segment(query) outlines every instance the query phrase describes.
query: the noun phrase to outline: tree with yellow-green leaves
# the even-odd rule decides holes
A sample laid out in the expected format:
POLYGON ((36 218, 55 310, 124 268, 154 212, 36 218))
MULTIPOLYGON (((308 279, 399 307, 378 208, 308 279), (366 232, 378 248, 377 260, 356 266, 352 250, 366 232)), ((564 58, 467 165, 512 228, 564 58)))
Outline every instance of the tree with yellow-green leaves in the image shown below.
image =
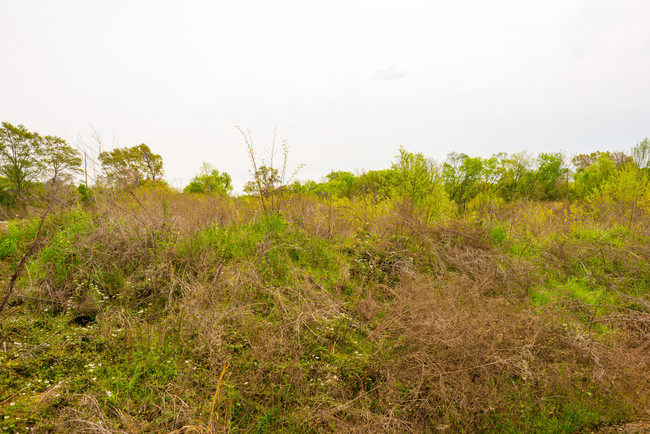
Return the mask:
POLYGON ((78 151, 70 146, 61 138, 54 136, 46 136, 41 138, 41 163, 44 174, 46 174, 48 182, 57 183, 64 177, 82 172, 81 169, 82 160, 78 151))
POLYGON ((226 194, 232 190, 232 180, 229 174, 225 172, 221 173, 208 163, 204 162, 201 166, 200 171, 184 189, 184 192, 217 195, 221 195, 226 194))
POLYGON ((29 131, 22 125, 15 126, 7 122, 3 122, 0 131, 0 174, 6 178, 7 184, 12 191, 18 196, 22 196, 31 182, 37 179, 40 174, 41 166, 39 163, 40 143, 38 139, 38 135, 29 131))
POLYGON ((54 136, 42 136, 36 132, 32 132, 22 125, 15 126, 7 122, 3 122, 0 131, 0 173, 12 194, 16 197, 22 197, 33 183, 41 181, 57 182, 67 175, 71 175, 80 171, 81 161, 78 151, 67 144, 62 138, 54 136))
POLYGON ((104 173, 104 180, 110 184, 123 187, 140 185, 146 181, 150 181, 154 183, 161 181, 163 173, 163 161, 161 156, 153 153, 146 144, 142 144, 133 147, 117 148, 111 151, 107 151, 100 153, 99 157, 104 173))

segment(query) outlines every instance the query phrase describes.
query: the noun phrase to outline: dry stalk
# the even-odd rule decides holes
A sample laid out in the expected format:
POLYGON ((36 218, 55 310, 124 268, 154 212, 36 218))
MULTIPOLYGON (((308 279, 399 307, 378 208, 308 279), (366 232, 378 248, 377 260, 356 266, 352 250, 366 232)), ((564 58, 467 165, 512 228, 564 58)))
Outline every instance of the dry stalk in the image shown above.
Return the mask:
POLYGON ((228 367, 228 361, 224 362, 222 370, 219 378, 214 396, 212 402, 211 410, 209 419, 208 428, 208 432, 211 432, 212 422, 218 395, 219 395, 221 383, 223 379, 225 373, 228 367))

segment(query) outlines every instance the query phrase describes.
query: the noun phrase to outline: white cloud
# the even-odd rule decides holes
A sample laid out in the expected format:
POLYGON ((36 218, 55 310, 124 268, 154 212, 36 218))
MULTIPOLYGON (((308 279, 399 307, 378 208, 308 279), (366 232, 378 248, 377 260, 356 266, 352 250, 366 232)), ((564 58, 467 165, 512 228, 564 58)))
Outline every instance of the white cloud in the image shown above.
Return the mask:
POLYGON ((373 78, 381 80, 395 80, 403 78, 410 73, 404 68, 398 65, 394 64, 390 64, 382 68, 375 70, 372 75, 373 78))

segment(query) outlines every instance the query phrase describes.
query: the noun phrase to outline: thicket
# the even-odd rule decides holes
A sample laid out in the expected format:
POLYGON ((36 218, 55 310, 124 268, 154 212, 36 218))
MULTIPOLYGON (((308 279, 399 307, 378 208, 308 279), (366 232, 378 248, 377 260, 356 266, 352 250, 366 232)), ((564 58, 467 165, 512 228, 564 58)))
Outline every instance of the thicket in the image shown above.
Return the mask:
POLYGON ((27 251, 33 251, 0 318, 0 425, 5 431, 88 432, 339 432, 577 432, 642 417, 649 404, 650 357, 647 350, 650 334, 650 195, 648 189, 648 140, 624 158, 617 153, 599 153, 574 159, 574 174, 562 154, 502 154, 486 160, 454 154, 442 165, 402 149, 389 169, 358 174, 334 172, 321 182, 294 183, 268 160, 255 166, 249 196, 227 196, 230 178, 208 166, 192 182, 201 186, 180 193, 144 175, 118 185, 115 176, 80 193, 74 189, 48 190, 48 201, 23 205, 30 217, 9 221, 0 238, 1 295, 27 251))

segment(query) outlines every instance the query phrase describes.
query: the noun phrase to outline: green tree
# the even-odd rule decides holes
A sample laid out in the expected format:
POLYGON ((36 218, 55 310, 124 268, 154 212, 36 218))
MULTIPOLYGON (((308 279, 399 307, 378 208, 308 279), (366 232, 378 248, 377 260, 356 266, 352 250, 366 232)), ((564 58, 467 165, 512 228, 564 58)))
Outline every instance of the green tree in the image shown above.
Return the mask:
POLYGON ((280 175, 277 169, 264 165, 258 167, 253 175, 253 179, 245 184, 244 191, 250 194, 258 194, 262 197, 266 198, 271 197, 282 184, 280 175))
POLYGON ((303 183, 295 179, 288 187, 291 192, 295 194, 304 194, 313 193, 320 194, 316 190, 322 186, 322 183, 318 183, 312 180, 308 180, 303 183))
POLYGON ((13 190, 16 196, 20 197, 24 194, 28 186, 39 177, 42 171, 42 165, 39 159, 41 148, 41 140, 38 134, 30 132, 22 125, 15 126, 7 122, 3 122, 0 131, 0 174, 6 178, 8 182, 9 188, 13 190))
POLYGON ((132 149, 137 162, 138 159, 141 163, 142 172, 145 174, 145 178, 155 183, 161 179, 163 175, 163 162, 162 157, 158 154, 154 154, 147 145, 141 144, 132 149))
POLYGON ((327 182, 323 186, 323 192, 331 196, 338 197, 346 197, 350 198, 353 194, 358 184, 358 178, 350 172, 344 171, 334 171, 326 175, 327 182))
POLYGON ((510 155, 502 160, 503 174, 501 185, 502 195, 504 199, 512 201, 517 196, 527 196, 532 176, 530 176, 531 169, 533 165, 534 159, 530 153, 524 151, 510 155))
POLYGON ((70 174, 80 173, 82 160, 78 151, 70 146, 61 138, 54 136, 45 136, 40 139, 41 145, 40 147, 42 156, 41 163, 44 171, 47 175, 50 182, 55 183, 63 176, 70 174))
POLYGON ((462 180, 461 167, 465 159, 470 157, 466 154, 453 152, 447 155, 447 158, 443 165, 442 175, 446 190, 450 198, 458 202, 459 193, 462 180))
POLYGON ((620 151, 612 152, 608 152, 597 151, 589 154, 580 154, 572 158, 572 163, 576 168, 576 172, 583 171, 596 162, 602 156, 611 160, 619 171, 622 169, 629 163, 633 161, 633 158, 620 151))
POLYGON ((498 153, 489 158, 483 160, 482 183, 482 191, 486 193, 489 191, 494 191, 499 183, 503 175, 503 171, 501 169, 501 160, 507 154, 503 153, 498 153))
POLYGON ((404 201, 417 208, 425 219, 436 218, 450 209, 449 199, 442 183, 438 167, 421 153, 408 153, 404 148, 400 148, 397 161, 393 163, 391 169, 394 173, 395 191, 404 201))
POLYGON ((628 228, 631 228, 639 209, 644 209, 648 210, 650 207, 650 180, 646 171, 639 170, 635 163, 628 163, 624 168, 602 182, 598 189, 594 190, 588 197, 588 200, 592 202, 603 202, 618 209, 617 215, 623 216, 629 212, 629 217, 627 222, 628 228))
POLYGON ((185 187, 184 192, 220 195, 226 194, 232 190, 232 180, 229 174, 225 172, 221 173, 208 163, 204 162, 201 166, 199 174, 194 177, 188 186, 185 187))
POLYGON ((163 173, 163 161, 161 156, 152 152, 148 146, 144 144, 128 148, 117 148, 109 152, 107 151, 103 152, 98 156, 103 168, 105 179, 110 183, 125 186, 136 186, 141 184, 145 181, 157 182, 161 180, 163 173))
POLYGON ((467 155, 453 152, 449 154, 446 161, 443 165, 443 177, 446 190, 450 198, 456 202, 459 211, 463 208, 466 203, 478 193, 478 186, 483 176, 483 160, 479 157, 474 158, 467 155))
POLYGON ((558 152, 556 153, 540 153, 537 158, 537 167, 535 179, 536 181, 536 198, 541 199, 556 200, 561 198, 562 192, 566 192, 566 183, 563 183, 564 176, 567 172, 565 166, 565 159, 562 153, 558 152))
POLYGON ((608 181, 617 174, 617 168, 615 163, 609 157, 606 153, 599 153, 595 161, 585 168, 579 168, 577 172, 573 175, 574 179, 572 186, 572 190, 575 197, 580 198, 584 198, 591 194, 601 187, 604 183, 608 181))
POLYGON ((370 198, 373 204, 377 204, 383 201, 394 197, 396 184, 395 173, 392 169, 385 169, 383 170, 374 170, 363 173, 359 176, 356 188, 358 189, 358 195, 370 198))

